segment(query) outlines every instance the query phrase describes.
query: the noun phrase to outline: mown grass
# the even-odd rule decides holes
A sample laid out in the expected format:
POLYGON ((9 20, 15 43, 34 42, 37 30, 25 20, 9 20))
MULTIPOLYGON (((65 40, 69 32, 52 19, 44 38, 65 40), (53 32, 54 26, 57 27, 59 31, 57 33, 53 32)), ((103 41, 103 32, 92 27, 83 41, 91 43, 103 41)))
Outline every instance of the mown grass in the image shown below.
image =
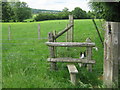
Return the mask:
MULTIPOLYGON (((93 68, 93 72, 88 72, 85 68, 81 68, 76 64, 77 67, 79 71, 79 74, 77 75, 78 83, 76 86, 72 85, 69 81, 69 74, 67 69, 66 66, 67 63, 58 63, 58 71, 50 71, 49 66, 49 62, 48 64, 47 59, 49 56, 49 52, 48 48, 45 44, 48 33, 49 32, 56 30, 58 32, 66 27, 66 25, 68 22, 68 20, 54 20, 37 22, 27 23, 3 23, 2 26, 2 48, 3 56, 2 54, 3 74, 3 88, 87 88, 102 87, 102 83, 98 78, 102 75, 103 71, 103 48, 100 42, 99 38, 92 22, 92 20, 88 19, 84 20, 75 20, 74 33, 74 41, 81 42, 85 42, 86 38, 90 37, 93 43, 94 41, 99 50, 97 51, 93 50, 93 57, 96 61, 96 63, 93 68), (40 22, 41 28, 41 38, 43 39, 39 40, 37 38, 37 26, 40 22), (9 42, 8 37, 8 25, 11 25, 11 39, 9 42)), ((70 57, 79 58, 79 55, 80 51, 85 51, 85 48, 69 48, 69 50, 65 50, 67 49, 62 47, 63 48, 57 48, 57 57, 70 57)), ((65 33, 64 35, 60 37, 57 41, 65 41, 65 33)), ((103 30, 100 30, 103 39, 104 32, 103 30)), ((100 23, 99 20, 96 20, 98 26, 100 27, 100 23)))

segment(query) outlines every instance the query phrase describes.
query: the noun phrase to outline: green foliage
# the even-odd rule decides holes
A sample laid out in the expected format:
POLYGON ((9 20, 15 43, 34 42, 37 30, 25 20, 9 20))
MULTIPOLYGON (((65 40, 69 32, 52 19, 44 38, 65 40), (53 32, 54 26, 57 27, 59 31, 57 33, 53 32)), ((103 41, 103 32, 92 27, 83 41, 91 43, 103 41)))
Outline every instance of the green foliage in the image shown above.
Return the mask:
POLYGON ((119 12, 120 2, 91 2, 90 5, 92 10, 94 11, 97 18, 102 18, 108 21, 111 21, 120 22, 120 13, 119 12))
POLYGON ((21 22, 25 19, 27 19, 31 17, 31 9, 29 8, 28 7, 27 3, 23 2, 16 2, 13 9, 14 11, 16 20, 21 22))
POLYGON ((85 11, 78 7, 76 7, 72 12, 74 16, 74 18, 79 19, 80 19, 83 18, 81 19, 88 18, 86 11, 85 11))
POLYGON ((9 3, 7 2, 2 2, 2 21, 3 19, 6 23, 7 22, 12 19, 12 18, 14 14, 14 13, 9 3))
POLYGON ((11 20, 15 21, 19 21, 20 22, 24 20, 25 19, 27 19, 31 17, 31 10, 28 6, 27 3, 23 2, 10 2, 12 3, 6 2, 2 2, 2 19, 3 21, 7 21, 7 22, 11 20))
POLYGON ((53 13, 39 13, 39 14, 35 16, 35 20, 38 21, 46 20, 50 20, 63 19, 68 19, 68 16, 71 14, 73 14, 75 19, 86 19, 84 18, 88 19, 86 18, 92 18, 93 16, 91 11, 89 14, 85 11, 78 7, 76 7, 71 13, 68 8, 65 8, 61 11, 63 12, 53 13))

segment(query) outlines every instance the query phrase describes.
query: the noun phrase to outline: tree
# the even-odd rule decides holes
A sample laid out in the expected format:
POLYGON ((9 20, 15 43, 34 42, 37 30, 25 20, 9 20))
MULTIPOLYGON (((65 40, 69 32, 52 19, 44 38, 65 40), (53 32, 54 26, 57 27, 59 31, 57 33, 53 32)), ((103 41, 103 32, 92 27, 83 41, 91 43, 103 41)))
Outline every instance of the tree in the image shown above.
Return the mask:
POLYGON ((96 18, 95 14, 96 13, 92 11, 88 11, 87 16, 87 17, 91 19, 96 18))
POLYGON ((2 20, 6 22, 7 22, 12 19, 12 17, 14 14, 14 12, 11 7, 9 3, 7 2, 2 2, 2 20))
POLYGON ((65 7, 62 11, 63 12, 58 13, 61 14, 62 19, 68 19, 69 13, 70 15, 69 9, 65 7))
POLYGON ((25 19, 27 19, 31 17, 31 10, 28 6, 27 3, 23 2, 16 2, 13 7, 14 12, 15 14, 15 18, 16 20, 21 22, 25 19))
POLYGON ((119 12, 120 2, 91 2, 90 5, 91 8, 96 14, 97 17, 98 15, 102 18, 108 21, 115 21, 120 22, 120 13, 119 12))
POLYGON ((83 18, 87 18, 87 14, 86 11, 85 11, 78 7, 76 7, 72 12, 75 18, 78 19, 83 18))

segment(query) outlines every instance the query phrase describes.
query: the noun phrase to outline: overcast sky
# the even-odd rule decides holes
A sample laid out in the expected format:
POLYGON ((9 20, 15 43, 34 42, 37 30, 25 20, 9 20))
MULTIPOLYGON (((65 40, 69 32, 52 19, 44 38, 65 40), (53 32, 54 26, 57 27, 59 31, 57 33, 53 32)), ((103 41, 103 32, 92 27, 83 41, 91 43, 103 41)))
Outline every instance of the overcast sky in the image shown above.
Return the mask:
POLYGON ((70 11, 74 9, 75 7, 79 7, 83 9, 84 10, 89 11, 89 8, 87 2, 88 4, 88 0, 19 0, 22 1, 26 2, 29 6, 29 7, 39 9, 55 10, 61 10, 65 8, 63 7, 67 7, 70 11))

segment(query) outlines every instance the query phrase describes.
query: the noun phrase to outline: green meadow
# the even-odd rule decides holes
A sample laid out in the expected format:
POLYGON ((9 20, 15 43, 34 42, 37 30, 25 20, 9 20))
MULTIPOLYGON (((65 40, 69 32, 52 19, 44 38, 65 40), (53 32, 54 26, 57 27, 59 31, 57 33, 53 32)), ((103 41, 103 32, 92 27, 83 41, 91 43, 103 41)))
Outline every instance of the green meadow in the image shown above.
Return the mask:
MULTIPOLYGON (((48 32, 52 32, 56 30, 58 32, 62 30, 67 26, 68 20, 53 20, 37 22, 32 22, 12 23, 2 23, 2 70, 3 78, 2 76, 3 81, 2 84, 3 88, 94 88, 98 88, 103 87, 102 81, 99 79, 102 75, 103 71, 103 47, 101 43, 93 23, 91 19, 82 19, 80 20, 75 20, 74 23, 74 42, 85 42, 86 38, 90 37, 93 43, 94 41, 98 50, 97 52, 94 48, 93 50, 93 54, 92 58, 97 61, 95 65, 93 65, 93 72, 88 72, 85 67, 80 68, 76 63, 76 66, 79 72, 79 74, 77 74, 77 78, 78 82, 76 86, 72 85, 69 80, 70 80, 70 78, 68 70, 66 66, 69 63, 57 63, 58 67, 58 71, 51 71, 50 68, 50 63, 46 61, 49 56, 49 51, 48 46, 46 46, 45 42, 47 42, 48 32), (11 27, 11 40, 8 40, 8 25, 12 26, 11 27), (41 32, 41 38, 42 39, 38 40, 38 24, 40 24, 41 32)), ((79 58, 80 56, 80 52, 84 52, 86 48, 82 47, 73 47, 68 50, 66 48, 62 47, 58 47, 57 50, 57 57, 70 57, 79 58)), ((61 41, 65 42, 66 34, 64 34, 56 40, 60 43, 61 41)), ((99 20, 95 20, 99 28, 100 26, 101 28, 101 24, 99 20)), ((103 39, 104 34, 103 30, 99 29, 100 32, 103 39)))

